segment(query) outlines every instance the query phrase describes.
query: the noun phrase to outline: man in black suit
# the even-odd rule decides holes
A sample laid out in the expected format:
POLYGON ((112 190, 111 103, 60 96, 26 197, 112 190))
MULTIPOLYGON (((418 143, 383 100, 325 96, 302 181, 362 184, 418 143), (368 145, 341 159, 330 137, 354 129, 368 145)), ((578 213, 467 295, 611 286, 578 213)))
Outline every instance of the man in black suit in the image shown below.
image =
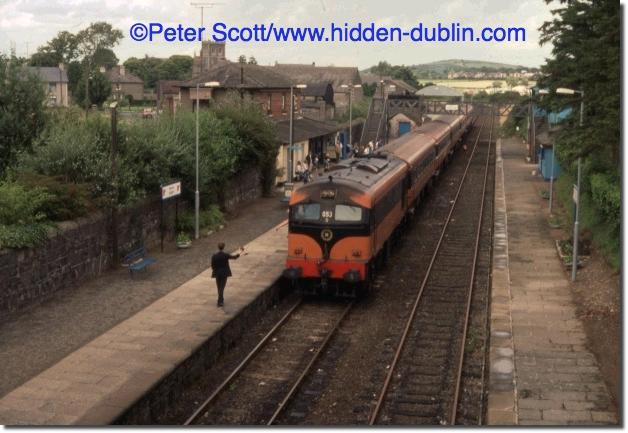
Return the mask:
MULTIPOLYGON (((216 279, 216 283, 218 291, 218 297, 217 306, 220 307, 224 305, 224 298, 223 296, 228 277, 232 276, 229 264, 229 259, 236 259, 240 257, 241 253, 235 254, 229 254, 224 252, 225 244, 224 242, 219 242, 218 247, 219 251, 212 256, 211 261, 212 273, 211 277, 216 279)), ((243 252, 244 248, 240 246, 240 251, 243 252)))

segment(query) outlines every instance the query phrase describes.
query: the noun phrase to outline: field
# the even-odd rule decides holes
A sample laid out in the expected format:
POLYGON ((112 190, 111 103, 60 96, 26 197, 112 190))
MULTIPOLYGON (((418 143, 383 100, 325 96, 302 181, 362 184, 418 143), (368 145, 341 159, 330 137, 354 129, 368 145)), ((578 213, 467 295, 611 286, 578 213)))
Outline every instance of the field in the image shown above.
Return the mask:
MULTIPOLYGON (((505 91, 508 87, 505 80, 466 80, 444 79, 439 80, 437 79, 433 80, 427 79, 419 79, 419 83, 424 84, 430 82, 463 91, 469 91, 476 92, 482 90, 493 89, 493 83, 497 81, 501 83, 501 89, 505 91)), ((529 81, 528 86, 534 86, 536 82, 532 81, 529 81)))

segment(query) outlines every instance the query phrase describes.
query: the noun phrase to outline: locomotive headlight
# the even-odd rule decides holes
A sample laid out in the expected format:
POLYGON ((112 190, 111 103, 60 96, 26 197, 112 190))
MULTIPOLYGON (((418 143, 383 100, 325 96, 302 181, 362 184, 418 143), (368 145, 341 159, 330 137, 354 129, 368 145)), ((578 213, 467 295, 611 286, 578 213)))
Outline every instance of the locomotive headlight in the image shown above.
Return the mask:
POLYGON ((294 254, 297 255, 301 255, 303 253, 303 249, 302 247, 298 247, 294 249, 294 254))
POLYGON ((362 251, 360 250, 353 250, 352 253, 353 257, 361 257, 362 253, 362 251))

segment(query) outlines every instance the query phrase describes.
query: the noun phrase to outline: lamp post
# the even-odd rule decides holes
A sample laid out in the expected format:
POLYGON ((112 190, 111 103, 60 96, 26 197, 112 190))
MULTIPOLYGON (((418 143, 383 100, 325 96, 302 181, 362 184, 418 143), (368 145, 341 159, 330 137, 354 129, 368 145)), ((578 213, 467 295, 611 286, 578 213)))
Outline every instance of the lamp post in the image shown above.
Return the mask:
POLYGON ((349 89, 348 94, 349 92, 349 141, 348 141, 351 148, 353 148, 352 137, 352 99, 353 89, 356 88, 362 88, 361 84, 357 84, 353 85, 342 84, 340 87, 342 88, 349 89))
MULTIPOLYGON (((196 89, 196 129, 195 152, 195 239, 199 239, 199 222, 200 204, 199 181, 199 90, 201 86, 201 82, 197 82, 196 89)), ((203 87, 217 87, 221 84, 215 81, 203 83, 203 87)))
MULTIPOLYGON (((575 281, 577 272, 578 252, 579 219, 579 207, 581 179, 581 157, 578 157, 577 164, 577 184, 575 194, 575 218, 574 222, 573 245, 572 268, 572 273, 571 277, 572 281, 575 281)), ((555 90, 557 94, 569 95, 580 94, 580 115, 579 126, 583 128, 584 100, 584 91, 580 90, 575 90, 567 88, 559 88, 555 90)))
POLYGON ((117 234, 118 228, 118 202, 119 196, 118 191, 117 160, 117 108, 118 102, 114 102, 109 105, 111 112, 111 132, 112 136, 111 141, 111 172, 113 188, 114 189, 111 202, 112 244, 113 264, 117 265, 119 260, 118 247, 118 238, 117 234))

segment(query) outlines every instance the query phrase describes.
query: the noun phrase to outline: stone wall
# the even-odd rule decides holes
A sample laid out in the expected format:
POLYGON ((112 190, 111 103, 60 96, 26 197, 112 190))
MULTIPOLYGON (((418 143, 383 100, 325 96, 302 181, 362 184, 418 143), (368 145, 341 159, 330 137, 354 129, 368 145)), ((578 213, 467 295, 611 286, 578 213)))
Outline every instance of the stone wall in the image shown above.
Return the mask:
MULTIPOLYGON (((29 305, 43 301, 62 288, 75 287, 82 282, 98 276, 110 268, 112 263, 111 218, 109 212, 102 212, 83 218, 58 224, 57 228, 51 230, 47 241, 38 247, 15 250, 0 250, 0 313, 16 311, 29 305)), ((118 249, 121 256, 142 245, 153 251, 160 247, 160 198, 154 197, 138 205, 120 210, 118 214, 118 249)), ((223 208, 229 212, 235 211, 240 204, 256 199, 262 195, 259 170, 250 169, 243 172, 228 183, 222 200, 223 208)), ((169 200, 164 203, 164 210, 166 233, 166 240, 174 240, 175 200, 169 200)), ((185 201, 179 200, 179 213, 183 212, 187 207, 185 201)))
POLYGON ((232 212, 236 210, 238 206, 242 203, 251 201, 261 197, 263 192, 261 182, 261 175, 259 169, 255 168, 250 168, 243 171, 228 183, 221 201, 223 209, 228 212, 232 212))
MULTIPOLYGON (((55 229, 51 229, 48 240, 41 246, 16 250, 0 250, 0 312, 10 312, 44 300, 60 289, 75 286, 106 271, 112 264, 111 223, 110 213, 101 212, 73 221, 59 223, 55 229)), ((131 208, 120 209, 118 219, 118 238, 120 256, 143 244, 148 248, 156 247, 160 239, 160 199, 153 198, 131 208)), ((165 203, 166 227, 173 229, 174 208, 175 202, 165 203)), ((168 233, 168 238, 173 239, 173 230, 168 233)), ((185 207, 180 203, 180 211, 185 207)))

